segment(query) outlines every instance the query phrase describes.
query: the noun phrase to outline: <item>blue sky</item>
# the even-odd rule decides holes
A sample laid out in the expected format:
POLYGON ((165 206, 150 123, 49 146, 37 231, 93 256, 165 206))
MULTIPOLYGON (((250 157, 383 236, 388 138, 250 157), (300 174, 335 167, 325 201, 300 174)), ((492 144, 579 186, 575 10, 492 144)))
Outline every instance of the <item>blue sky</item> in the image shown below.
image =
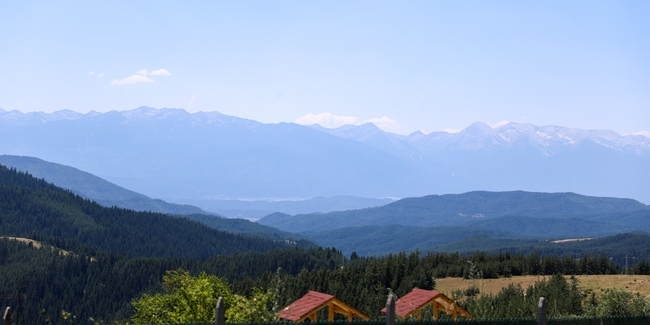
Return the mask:
POLYGON ((57 2, 1 1, 0 6, 0 109, 28 112, 69 109, 77 112, 127 110, 141 106, 183 108, 189 111, 215 111, 265 122, 320 122, 328 126, 373 121, 386 130, 406 134, 419 129, 426 132, 461 129, 476 121, 492 123, 508 121, 546 125, 550 124, 590 129, 608 129, 627 134, 650 129, 650 1, 408 1, 234 1, 230 2, 168 1, 75 1, 57 2))

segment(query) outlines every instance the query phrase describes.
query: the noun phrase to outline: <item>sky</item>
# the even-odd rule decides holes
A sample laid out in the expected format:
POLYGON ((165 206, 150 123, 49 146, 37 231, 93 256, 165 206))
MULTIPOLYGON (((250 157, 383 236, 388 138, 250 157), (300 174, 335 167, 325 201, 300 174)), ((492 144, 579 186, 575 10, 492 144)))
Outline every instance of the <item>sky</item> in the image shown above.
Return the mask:
POLYGON ((461 130, 477 120, 495 125, 504 121, 594 129, 610 129, 625 135, 650 129, 650 2, 646 1, 212 1, 0 1, 0 109, 27 112, 69 110, 83 113, 131 110, 141 106, 160 108, 183 108, 189 112, 214 111, 267 123, 293 122, 331 127, 372 122, 387 131, 406 135, 419 129, 425 132, 461 130))

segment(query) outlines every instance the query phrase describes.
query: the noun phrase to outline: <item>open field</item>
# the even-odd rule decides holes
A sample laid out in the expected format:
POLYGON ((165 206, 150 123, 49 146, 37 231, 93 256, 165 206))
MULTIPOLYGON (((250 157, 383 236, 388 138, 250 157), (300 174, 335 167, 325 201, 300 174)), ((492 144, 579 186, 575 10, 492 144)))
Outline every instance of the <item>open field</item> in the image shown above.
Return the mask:
MULTIPOLYGON (((580 275, 575 277, 579 279, 579 288, 584 291, 592 290, 598 294, 603 290, 609 288, 618 288, 634 293, 638 292, 646 297, 650 297, 650 276, 646 275, 580 275)), ((493 279, 467 280, 460 278, 444 278, 436 279, 436 290, 450 296, 453 290, 460 289, 466 289, 475 284, 480 290, 482 294, 487 293, 497 294, 503 288, 512 283, 520 283, 524 290, 538 281, 548 278, 548 276, 522 276, 518 277, 493 279)))
MULTIPOLYGON (((5 239, 14 240, 23 243, 27 245, 32 244, 33 247, 39 249, 43 247, 43 245, 41 242, 26 238, 19 237, 1 236, 0 235, 0 239, 5 239)), ((66 255, 70 254, 70 252, 59 248, 53 247, 51 247, 52 251, 58 251, 59 254, 66 255)))
POLYGON ((26 244, 30 244, 30 242, 33 246, 34 247, 39 249, 42 247, 42 243, 41 242, 30 239, 20 237, 16 237, 2 236, 0 238, 5 239, 13 240, 25 243, 26 244))

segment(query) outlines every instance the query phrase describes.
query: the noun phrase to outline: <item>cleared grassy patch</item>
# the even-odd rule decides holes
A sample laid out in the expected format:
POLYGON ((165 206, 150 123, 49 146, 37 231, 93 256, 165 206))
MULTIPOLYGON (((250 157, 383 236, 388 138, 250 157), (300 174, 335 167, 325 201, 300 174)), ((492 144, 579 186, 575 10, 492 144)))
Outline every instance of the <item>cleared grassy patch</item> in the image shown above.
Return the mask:
MULTIPOLYGON (((579 287, 582 291, 591 292, 595 292, 598 296, 604 289, 616 288, 635 293, 639 293, 645 297, 650 297, 650 276, 646 275, 580 275, 575 277, 579 280, 579 287)), ((451 292, 458 289, 464 290, 474 285, 479 288, 481 294, 496 294, 503 288, 511 284, 519 283, 524 290, 538 281, 550 278, 547 276, 518 276, 518 277, 491 279, 467 280, 460 278, 444 278, 436 279, 436 290, 450 296, 451 292)))
MULTIPOLYGON (((39 249, 43 247, 42 243, 38 241, 26 238, 18 237, 1 236, 0 239, 4 239, 13 240, 23 243, 27 245, 32 244, 33 248, 39 249)), ((70 254, 70 252, 59 248, 53 247, 51 247, 52 251, 55 251, 62 255, 66 255, 70 254)))
POLYGON ((26 244, 30 244, 30 243, 34 246, 32 247, 39 248, 39 250, 42 246, 42 244, 41 242, 26 238, 18 237, 1 236, 0 238, 18 241, 26 244))

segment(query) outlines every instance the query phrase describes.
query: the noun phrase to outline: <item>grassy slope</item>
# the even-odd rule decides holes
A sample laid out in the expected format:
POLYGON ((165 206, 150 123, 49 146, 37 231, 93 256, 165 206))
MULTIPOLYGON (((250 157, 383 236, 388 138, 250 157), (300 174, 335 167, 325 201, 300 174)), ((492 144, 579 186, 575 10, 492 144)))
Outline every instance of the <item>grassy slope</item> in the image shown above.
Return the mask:
MULTIPOLYGON (((584 291, 592 291, 599 295, 603 289, 616 288, 635 293, 637 292, 646 297, 650 297, 650 276, 644 275, 578 275, 579 284, 579 288, 584 291)), ((466 280, 462 278, 446 278, 436 279, 436 290, 450 296, 453 290, 464 290, 474 285, 478 287, 483 294, 496 294, 503 288, 511 284, 520 284, 525 289, 538 281, 548 278, 544 276, 520 276, 516 277, 493 279, 486 279, 466 280)))

